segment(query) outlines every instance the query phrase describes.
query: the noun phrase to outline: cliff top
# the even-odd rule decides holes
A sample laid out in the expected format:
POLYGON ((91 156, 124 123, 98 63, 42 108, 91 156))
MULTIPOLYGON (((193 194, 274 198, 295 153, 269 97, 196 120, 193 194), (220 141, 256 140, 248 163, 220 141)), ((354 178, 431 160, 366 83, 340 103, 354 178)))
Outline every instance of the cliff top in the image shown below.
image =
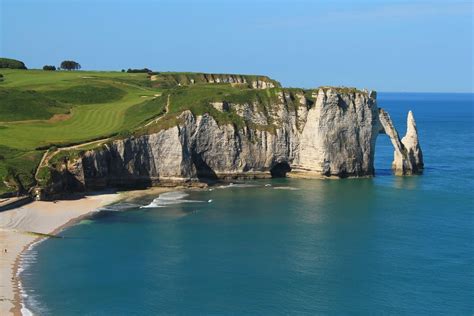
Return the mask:
POLYGON ((269 84, 273 87, 281 87, 281 84, 277 81, 272 79, 267 76, 257 75, 227 74, 205 73, 183 72, 159 72, 150 74, 150 78, 153 87, 164 88, 169 88, 177 86, 186 86, 200 84, 231 84, 235 86, 254 88, 258 88, 256 86, 252 86, 252 84, 264 83, 269 84))

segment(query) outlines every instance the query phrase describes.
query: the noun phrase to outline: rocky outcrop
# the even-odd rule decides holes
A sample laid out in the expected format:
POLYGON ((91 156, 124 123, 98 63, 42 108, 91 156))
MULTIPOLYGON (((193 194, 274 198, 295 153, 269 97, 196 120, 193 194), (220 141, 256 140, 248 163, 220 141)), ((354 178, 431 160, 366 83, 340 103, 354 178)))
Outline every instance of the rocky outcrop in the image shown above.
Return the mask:
POLYGON ((204 181, 228 178, 255 178, 287 175, 301 177, 358 177, 374 175, 374 158, 376 138, 380 131, 385 132, 390 138, 395 149, 394 169, 397 174, 408 174, 417 173, 424 167, 413 115, 409 113, 407 134, 401 142, 388 114, 377 107, 376 94, 362 91, 342 92, 337 89, 320 89, 314 96, 315 100, 309 100, 303 92, 279 91, 272 104, 264 106, 256 101, 245 103, 211 102, 208 107, 239 116, 244 121, 245 125, 220 123, 209 113, 197 116, 186 110, 178 116, 176 126, 151 134, 112 141, 99 149, 89 150, 74 161, 67 161, 61 169, 68 178, 67 183, 81 183, 85 189, 112 186, 132 186, 204 181))
POLYGON ((379 120, 382 127, 381 131, 388 135, 394 148, 394 159, 392 163, 392 169, 396 175, 406 175, 421 174, 424 166, 422 152, 419 144, 417 130, 415 120, 412 111, 409 111, 407 119, 407 131, 405 137, 401 140, 388 113, 381 108, 379 111, 379 120))
POLYGON ((186 86, 198 84, 221 84, 244 85, 254 89, 264 89, 280 87, 280 83, 266 76, 249 75, 227 74, 196 73, 195 73, 162 73, 158 74, 150 75, 150 80, 157 86, 165 87, 180 86, 186 86))
POLYGON ((315 106, 309 110, 306 122, 300 138, 300 147, 296 166, 297 171, 302 171, 318 175, 333 176, 362 176, 371 175, 375 172, 373 167, 376 138, 379 132, 378 115, 378 110, 375 100, 375 95, 364 93, 359 93, 354 96, 350 94, 340 94, 331 89, 326 91, 319 90, 315 106))
POLYGON ((407 159, 410 160, 412 168, 412 174, 418 174, 422 173, 424 166, 422 151, 419 142, 418 137, 418 133, 415 120, 412 111, 409 110, 407 118, 407 130, 406 134, 401 141, 404 146, 406 150, 407 155, 407 159))
MULTIPOLYGON (((203 74, 204 80, 207 83, 219 83, 242 84, 247 84, 254 89, 262 89, 273 88, 279 86, 276 82, 265 76, 248 76, 244 75, 222 74, 203 74)), ((193 84, 199 82, 195 79, 191 79, 193 84)))

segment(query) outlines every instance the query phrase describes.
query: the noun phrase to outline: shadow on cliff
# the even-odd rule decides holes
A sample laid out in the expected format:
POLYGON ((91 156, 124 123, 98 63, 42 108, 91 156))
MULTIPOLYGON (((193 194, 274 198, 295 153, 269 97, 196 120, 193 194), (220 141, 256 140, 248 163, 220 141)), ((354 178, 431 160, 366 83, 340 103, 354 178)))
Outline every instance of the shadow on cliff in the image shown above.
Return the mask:
POLYGON ((212 169, 202 158, 199 154, 193 152, 192 156, 192 160, 194 165, 196 169, 197 178, 198 178, 200 182, 211 184, 211 183, 215 183, 218 181, 218 177, 216 173, 212 169))

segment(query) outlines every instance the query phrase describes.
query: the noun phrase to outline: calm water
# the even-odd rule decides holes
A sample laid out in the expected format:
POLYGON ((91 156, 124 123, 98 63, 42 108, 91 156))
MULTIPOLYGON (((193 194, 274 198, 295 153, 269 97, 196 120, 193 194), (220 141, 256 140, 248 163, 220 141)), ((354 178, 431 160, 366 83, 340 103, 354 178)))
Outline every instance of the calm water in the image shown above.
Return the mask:
MULTIPOLYGON (((179 194, 165 196, 153 203, 167 206, 159 208, 132 208, 128 211, 104 211, 61 233, 66 239, 51 239, 39 244, 27 257, 34 263, 27 266, 23 276, 28 308, 42 315, 130 315, 175 314, 362 314, 373 313, 396 314, 451 314, 472 315, 474 311, 474 252, 473 248, 474 216, 474 143, 472 94, 379 94, 379 105, 389 110, 400 132, 404 135, 407 109, 414 110, 427 167, 424 176, 401 178, 390 175, 392 149, 387 137, 379 137, 376 160, 378 176, 372 179, 352 179, 335 181, 286 179, 246 182, 254 186, 216 188, 212 191, 190 192, 177 205, 170 198, 180 198, 179 194)), ((144 197, 137 204, 148 205, 155 197, 144 197)))

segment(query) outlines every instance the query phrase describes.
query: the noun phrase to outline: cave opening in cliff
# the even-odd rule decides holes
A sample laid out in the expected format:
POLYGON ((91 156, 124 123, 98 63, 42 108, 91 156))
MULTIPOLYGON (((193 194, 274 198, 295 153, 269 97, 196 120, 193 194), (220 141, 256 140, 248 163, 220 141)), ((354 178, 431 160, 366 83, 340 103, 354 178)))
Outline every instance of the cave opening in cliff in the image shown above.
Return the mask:
POLYGON ((270 170, 270 171, 272 178, 279 178, 286 177, 287 172, 290 172, 291 170, 291 169, 290 165, 286 162, 282 162, 275 164, 270 170))

